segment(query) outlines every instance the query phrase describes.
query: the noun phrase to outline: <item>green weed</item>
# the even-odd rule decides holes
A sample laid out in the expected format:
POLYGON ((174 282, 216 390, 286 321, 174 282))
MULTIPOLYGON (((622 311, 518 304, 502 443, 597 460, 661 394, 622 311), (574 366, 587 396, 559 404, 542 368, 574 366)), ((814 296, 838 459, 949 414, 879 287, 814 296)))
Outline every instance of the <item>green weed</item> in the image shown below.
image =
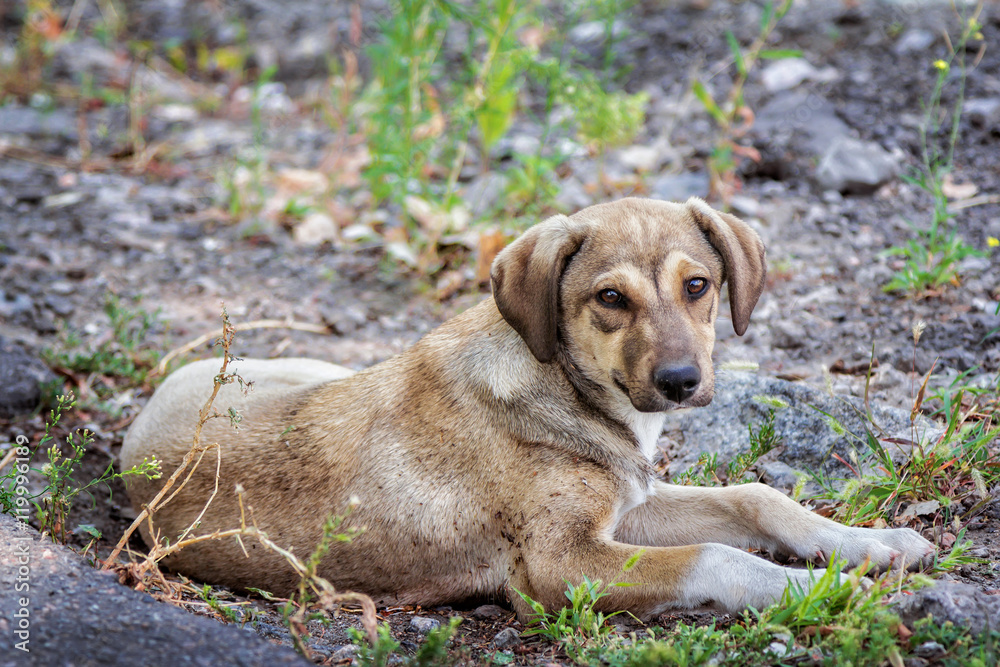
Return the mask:
MULTIPOLYGON (((562 608, 557 614, 546 610, 543 605, 520 591, 514 591, 534 612, 533 624, 524 632, 523 636, 540 636, 558 644, 573 660, 579 660, 589 646, 605 644, 612 630, 605 621, 622 612, 615 612, 607 615, 595 609, 598 601, 607 595, 612 587, 621 587, 634 585, 624 582, 613 582, 605 585, 600 579, 592 579, 584 575, 580 584, 574 586, 568 582, 564 593, 570 604, 562 608)), ((626 561, 622 568, 622 574, 627 574, 640 559, 645 551, 641 549, 626 561)))
POLYGON ((296 649, 305 656, 310 655, 305 640, 309 636, 307 620, 324 619, 323 612, 330 606, 329 593, 332 589, 325 581, 320 581, 318 569, 323 559, 335 542, 350 542, 364 531, 360 527, 343 527, 344 522, 359 502, 353 496, 346 512, 341 515, 330 515, 323 524, 322 537, 314 550, 307 560, 301 564, 300 578, 297 590, 282 608, 283 620, 288 628, 296 649))
MULTIPOLYGON (((110 337, 106 337, 93 349, 84 349, 79 337, 72 331, 66 332, 60 349, 47 348, 42 351, 42 357, 49 366, 70 372, 123 380, 127 386, 141 386, 158 359, 157 353, 147 346, 147 337, 156 324, 158 311, 151 313, 138 306, 138 298, 133 306, 113 293, 105 296, 104 311, 110 322, 110 337)), ((95 385, 98 395, 104 397, 122 387, 110 385, 102 380, 95 385)))
POLYGON ((921 513, 934 516, 940 513, 945 523, 971 521, 992 499, 988 489, 1000 481, 1000 453, 997 449, 997 437, 1000 431, 993 418, 980 418, 975 412, 963 408, 964 389, 959 387, 952 393, 943 393, 947 421, 945 431, 933 442, 921 440, 909 444, 906 456, 894 458, 881 439, 869 428, 861 437, 850 433, 839 424, 833 425, 862 447, 861 451, 852 450, 850 462, 834 455, 851 470, 853 477, 846 480, 834 480, 821 473, 814 473, 814 477, 823 490, 821 496, 837 503, 835 518, 851 525, 906 519, 900 514, 903 504, 922 503, 921 513))
POLYGON ((883 288, 887 292, 903 292, 913 295, 925 295, 937 292, 949 284, 958 285, 957 263, 968 257, 986 255, 965 243, 954 224, 955 214, 949 210, 944 181, 954 168, 954 153, 964 101, 967 74, 966 48, 970 40, 981 40, 979 17, 983 7, 981 2, 963 24, 961 33, 946 58, 932 63, 937 72, 935 83, 926 105, 920 132, 922 151, 920 167, 914 174, 904 176, 904 180, 930 195, 933 201, 933 209, 929 226, 922 228, 910 223, 916 235, 902 246, 890 248, 884 255, 903 258, 903 266, 883 288), (955 101, 950 111, 950 122, 942 147, 940 140, 946 128, 942 119, 948 116, 942 102, 942 96, 955 60, 960 70, 955 101))
POLYGON ((240 621, 241 617, 232 606, 223 604, 214 592, 212 586, 205 584, 199 589, 195 589, 199 597, 214 611, 219 615, 225 623, 234 623, 240 621))
POLYGON ((709 486, 725 486, 759 481, 759 476, 750 472, 760 459, 782 443, 775 431, 776 410, 788 407, 787 403, 778 397, 759 396, 754 399, 767 407, 767 413, 763 422, 755 428, 752 424, 748 426, 749 438, 749 450, 738 454, 723 466, 715 453, 702 453, 695 465, 674 477, 672 483, 684 485, 709 486))
POLYGON ((413 656, 400 661, 396 653, 401 645, 393 638, 389 624, 384 623, 378 627, 376 640, 373 645, 367 640, 367 636, 356 628, 349 628, 348 633, 354 645, 358 647, 357 662, 362 667, 384 667, 389 664, 391 658, 396 658, 396 663, 413 667, 429 667, 454 663, 449 658, 447 649, 450 641, 462 621, 461 617, 452 617, 447 625, 443 625, 430 631, 426 639, 413 656))
POLYGON ((260 214, 264 207, 268 192, 266 186, 269 168, 266 143, 267 138, 262 106, 264 86, 271 82, 277 72, 277 68, 273 66, 263 71, 255 83, 251 99, 250 114, 252 133, 251 145, 244 150, 238 151, 236 161, 231 169, 219 175, 216 179, 223 193, 223 204, 232 219, 255 218, 260 214))
POLYGON ((692 83, 692 91, 718 127, 718 138, 709 159, 711 193, 726 202, 739 187, 736 171, 738 160, 745 157, 759 160, 756 150, 740 143, 740 139, 749 131, 753 121, 753 113, 745 103, 743 91, 751 71, 759 60, 802 56, 798 50, 771 50, 765 48, 768 40, 780 21, 792 7, 793 0, 782 0, 777 5, 772 1, 767 2, 760 20, 757 37, 749 47, 743 49, 731 31, 725 33, 736 70, 736 74, 725 99, 719 102, 700 79, 692 83))
MULTIPOLYGON (((24 496, 34 504, 36 517, 40 531, 49 535, 54 541, 65 543, 67 536, 67 520, 74 503, 81 494, 91 495, 91 490, 103 484, 111 494, 110 483, 116 479, 125 480, 131 477, 139 476, 149 479, 157 479, 160 475, 160 462, 155 459, 116 473, 111 461, 103 473, 89 482, 79 483, 75 478, 82 460, 93 441, 93 435, 86 430, 66 435, 66 444, 70 454, 64 454, 61 446, 55 442, 57 430, 65 412, 74 409, 76 402, 72 395, 60 395, 46 420, 44 435, 28 457, 33 458, 37 453, 44 451, 47 461, 39 468, 30 468, 44 478, 44 488, 35 496, 24 496)), ((14 485, 24 487, 19 478, 26 474, 27 470, 17 465, 0 479, 0 511, 14 515, 19 496, 14 485)))

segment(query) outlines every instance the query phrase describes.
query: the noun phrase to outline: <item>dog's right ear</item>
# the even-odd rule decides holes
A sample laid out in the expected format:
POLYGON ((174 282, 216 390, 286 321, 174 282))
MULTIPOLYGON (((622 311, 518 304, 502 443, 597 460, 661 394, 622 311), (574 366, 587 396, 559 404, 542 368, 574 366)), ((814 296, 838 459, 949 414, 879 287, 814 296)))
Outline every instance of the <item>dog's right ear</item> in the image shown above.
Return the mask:
POLYGON ((503 318, 523 338, 533 355, 542 363, 548 363, 556 354, 560 280, 568 260, 579 248, 586 236, 587 224, 558 214, 533 226, 498 255, 491 267, 491 284, 496 305, 503 318))

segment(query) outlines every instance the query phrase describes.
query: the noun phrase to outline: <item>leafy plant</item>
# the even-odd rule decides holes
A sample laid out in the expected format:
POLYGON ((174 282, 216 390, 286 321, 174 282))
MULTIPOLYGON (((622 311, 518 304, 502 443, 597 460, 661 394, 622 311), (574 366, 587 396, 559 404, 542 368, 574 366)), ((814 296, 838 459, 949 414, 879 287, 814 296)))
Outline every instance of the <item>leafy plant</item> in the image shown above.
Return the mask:
POLYGON ((407 194, 423 195, 424 169, 428 162, 435 139, 443 132, 445 119, 433 83, 440 74, 437 58, 446 32, 457 10, 452 4, 443 0, 399 0, 393 4, 392 17, 380 24, 380 40, 369 49, 373 80, 363 94, 362 105, 371 112, 365 114, 365 131, 372 160, 364 172, 375 202, 391 199, 399 203, 407 194))
POLYGON ((309 636, 306 621, 314 617, 313 610, 314 602, 319 602, 316 609, 323 610, 329 606, 328 591, 319 581, 318 568, 334 542, 349 542, 362 533, 362 529, 355 527, 342 528, 344 522, 359 502, 356 498, 352 498, 346 512, 341 515, 330 515, 323 524, 322 536, 314 551, 302 565, 298 587, 292 598, 282 608, 283 618, 289 630, 296 648, 305 656, 309 655, 304 639, 309 636))
POLYGON ((773 50, 765 49, 768 40, 780 21, 792 7, 793 0, 783 0, 776 6, 772 0, 766 4, 759 23, 757 36, 750 46, 743 50, 732 31, 727 30, 726 37, 736 70, 736 75, 724 100, 718 101, 701 80, 695 80, 692 85, 692 91, 718 127, 718 138, 709 159, 710 185, 712 194, 727 202, 740 185, 736 175, 737 159, 745 157, 758 161, 760 157, 756 150, 740 143, 740 139, 748 132, 753 123, 753 112, 745 103, 743 93, 745 85, 753 68, 759 60, 797 57, 802 54, 796 50, 773 50))
POLYGON ((364 667, 385 667, 388 663, 390 657, 399 649, 400 645, 391 635, 391 629, 388 623, 384 623, 378 626, 376 642, 372 643, 366 642, 366 636, 356 628, 349 628, 348 633, 354 645, 358 647, 357 658, 358 664, 364 667))
MULTIPOLYGON (((383 623, 378 628, 376 641, 372 643, 367 640, 367 636, 356 628, 349 628, 348 633, 352 641, 357 648, 357 662, 362 667, 385 667, 395 655, 401 645, 391 636, 391 629, 388 623, 383 623)), ((447 651, 448 644, 462 621, 461 617, 452 617, 448 624, 432 629, 424 642, 411 658, 399 662, 414 667, 430 667, 441 664, 450 664, 447 651)))
MULTIPOLYGON (((138 306, 137 298, 132 306, 116 294, 107 294, 104 303, 104 311, 110 322, 111 336, 102 340, 95 349, 84 350, 79 337, 72 332, 66 333, 60 350, 49 348, 42 351, 43 359, 51 366, 71 372, 124 379, 129 386, 139 386, 145 383, 147 375, 157 361, 157 354, 146 346, 146 339, 156 324, 158 311, 151 313, 138 306)), ((116 387, 97 385, 98 393, 106 395, 116 387)))
POLYGON ((218 597, 213 590, 212 586, 205 584, 200 589, 196 589, 198 596, 214 611, 218 613, 225 623, 234 623, 240 620, 240 617, 233 607, 222 604, 218 597))
MULTIPOLYGON (((604 643, 611 629, 604 623, 621 611, 606 615, 595 608, 599 600, 608 595, 610 588, 635 585, 623 582, 613 582, 606 585, 599 579, 592 579, 583 574, 581 583, 575 586, 568 582, 564 593, 570 604, 562 608, 558 614, 548 612, 543 605, 521 591, 514 591, 534 612, 533 625, 523 633, 524 637, 538 635, 558 643, 572 659, 577 660, 588 646, 604 643)), ((640 559, 645 551, 641 549, 623 564, 622 574, 629 572, 640 559)))
POLYGON ((622 92, 613 93, 604 91, 595 80, 587 80, 577 88, 573 99, 578 111, 578 136, 586 143, 594 144, 600 156, 610 147, 630 144, 642 129, 649 97, 645 92, 630 94, 622 92))
MULTIPOLYGON (((107 469, 95 479, 81 484, 75 478, 82 460, 93 441, 93 435, 86 430, 66 435, 66 445, 70 451, 69 455, 64 454, 59 444, 54 442, 56 430, 62 420, 64 412, 71 410, 77 405, 73 395, 60 395, 45 422, 45 432, 31 456, 43 450, 48 461, 39 468, 31 468, 41 475, 45 483, 44 489, 37 495, 28 497, 34 503, 40 531, 49 535, 55 541, 65 543, 67 536, 67 519, 75 501, 80 494, 91 494, 91 489, 103 485, 111 492, 110 482, 134 476, 141 476, 147 479, 157 479, 160 475, 160 462, 154 459, 120 472, 114 472, 113 463, 109 462, 107 469)), ((17 504, 17 493, 13 486, 18 471, 13 469, 0 479, 0 505, 3 512, 12 514, 17 504)))
POLYGON ((965 243, 954 224, 955 214, 948 209, 947 197, 944 191, 946 177, 952 172, 954 165, 954 151, 959 132, 959 123, 964 103, 965 87, 968 71, 966 60, 966 47, 970 40, 982 39, 978 19, 983 7, 982 2, 964 22, 958 41, 951 48, 945 59, 935 61, 933 65, 937 73, 934 86, 925 107, 923 121, 920 126, 921 165, 915 173, 903 177, 905 181, 924 191, 933 199, 933 209, 929 226, 923 229, 911 224, 917 235, 902 246, 890 248, 884 255, 903 257, 903 266, 883 288, 886 292, 905 292, 912 295, 921 295, 935 292, 950 284, 958 284, 957 264, 968 256, 985 256, 982 252, 965 243), (943 146, 938 142, 945 129, 942 96, 953 65, 956 59, 960 70, 955 101, 950 113, 950 123, 943 146))
POLYGON ((259 215, 263 209, 267 195, 266 181, 269 168, 266 146, 266 131, 263 112, 265 92, 277 72, 277 66, 271 66, 263 71, 253 86, 250 109, 252 136, 251 145, 237 152, 236 162, 232 169, 216 178, 223 192, 224 204, 231 218, 236 219, 259 215))
POLYGON ((895 460, 881 440, 868 428, 862 437, 851 434, 840 424, 833 425, 865 448, 859 453, 854 449, 850 462, 834 455, 851 470, 853 477, 847 480, 832 480, 818 472, 813 476, 823 489, 822 496, 837 503, 836 518, 849 524, 869 524, 881 520, 894 520, 902 504, 933 501, 938 504, 927 508, 926 513, 944 512, 949 521, 953 518, 969 520, 983 510, 992 498, 988 489, 1000 481, 1000 455, 996 448, 1000 426, 995 425, 992 418, 974 420, 975 412, 963 410, 961 396, 965 391, 959 388, 945 399, 948 407, 946 431, 933 442, 919 441, 911 445, 902 461, 895 460), (972 503, 968 510, 961 510, 966 503, 972 503))
POLYGON ((694 466, 676 476, 672 481, 676 484, 704 486, 724 486, 759 481, 758 476, 750 473, 751 469, 756 465, 759 459, 781 444, 781 440, 775 430, 776 410, 788 407, 787 403, 780 398, 769 396, 758 396, 754 399, 767 407, 767 413, 763 422, 755 428, 752 424, 748 425, 749 439, 749 450, 738 454, 723 467, 715 453, 702 453, 694 466))

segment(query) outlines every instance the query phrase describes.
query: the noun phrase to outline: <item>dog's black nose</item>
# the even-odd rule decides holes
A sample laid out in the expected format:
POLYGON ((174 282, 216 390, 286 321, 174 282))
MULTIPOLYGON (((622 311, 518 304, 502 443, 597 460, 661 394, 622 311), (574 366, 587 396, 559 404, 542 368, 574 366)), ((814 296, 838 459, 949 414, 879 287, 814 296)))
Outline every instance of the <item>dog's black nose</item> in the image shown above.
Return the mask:
POLYGON ((701 380, 701 374, 699 368, 693 365, 666 365, 654 370, 653 381, 658 390, 669 400, 679 403, 693 395, 701 380))

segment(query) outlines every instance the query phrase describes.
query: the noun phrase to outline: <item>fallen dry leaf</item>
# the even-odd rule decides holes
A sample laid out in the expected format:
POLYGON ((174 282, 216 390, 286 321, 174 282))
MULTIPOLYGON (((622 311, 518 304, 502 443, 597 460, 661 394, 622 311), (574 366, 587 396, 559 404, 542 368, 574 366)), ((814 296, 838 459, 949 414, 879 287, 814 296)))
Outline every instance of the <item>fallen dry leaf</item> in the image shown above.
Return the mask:
POLYGON ((973 183, 955 183, 951 174, 946 174, 943 180, 942 187, 942 193, 950 200, 959 200, 968 199, 977 194, 978 190, 977 186, 973 183))
POLYGON ((495 257, 502 251, 506 244, 506 240, 503 234, 497 230, 491 230, 482 233, 479 238, 479 242, 477 250, 476 267, 476 273, 475 275, 477 283, 481 284, 489 281, 490 277, 490 270, 495 257))

